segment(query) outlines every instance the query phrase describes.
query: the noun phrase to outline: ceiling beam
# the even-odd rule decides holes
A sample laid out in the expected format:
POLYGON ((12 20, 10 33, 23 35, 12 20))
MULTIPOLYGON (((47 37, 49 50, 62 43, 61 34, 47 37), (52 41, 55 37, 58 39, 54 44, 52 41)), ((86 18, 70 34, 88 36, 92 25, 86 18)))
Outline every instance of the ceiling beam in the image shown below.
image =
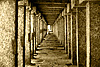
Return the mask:
POLYGON ((58 17, 54 16, 49 16, 51 17, 44 17, 47 19, 56 19, 58 17))
POLYGON ((40 7, 42 6, 38 7, 42 9, 48 9, 46 8, 53 9, 61 9, 65 7, 53 7, 55 6, 49 7, 40 7))
POLYGON ((45 15, 50 14, 60 14, 58 13, 41 13, 43 14, 47 14, 45 15))
POLYGON ((45 8, 41 7, 43 8, 38 8, 43 11, 45 10, 50 11, 56 11, 64 9, 62 8, 45 8))
POLYGON ((54 4, 39 4, 36 6, 41 7, 67 7, 67 5, 65 3, 64 5, 56 4, 58 5, 54 4))
POLYGON ((53 19, 46 19, 49 20, 56 20, 52 18, 53 19))
POLYGON ((39 11, 44 12, 49 13, 47 12, 52 13, 50 12, 54 13, 52 12, 56 13, 60 13, 62 11, 60 10, 50 10, 46 9, 48 10, 41 10, 39 11))
POLYGON ((57 5, 61 4, 59 5, 68 4, 66 3, 55 2, 34 2, 34 4, 59 4, 57 5))

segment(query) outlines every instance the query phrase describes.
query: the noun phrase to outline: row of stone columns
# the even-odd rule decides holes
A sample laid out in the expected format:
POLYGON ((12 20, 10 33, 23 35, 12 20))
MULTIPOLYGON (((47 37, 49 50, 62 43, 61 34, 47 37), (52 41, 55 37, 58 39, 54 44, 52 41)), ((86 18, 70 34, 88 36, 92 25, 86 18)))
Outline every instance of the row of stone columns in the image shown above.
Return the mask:
POLYGON ((99 12, 100 12, 99 9, 99 7, 100 9, 99 4, 100 6, 99 1, 83 1, 79 0, 81 3, 76 2, 76 0, 75 1, 75 6, 72 1, 70 6, 67 5, 67 9, 70 11, 67 11, 67 38, 68 52, 69 58, 73 61, 71 62, 75 65, 77 65, 77 67, 96 67, 100 66, 99 60, 100 58, 99 54, 100 55, 99 51, 100 53, 99 47, 100 49, 99 44, 99 34, 100 36, 99 29, 99 18, 100 20, 99 15, 100 15, 99 12))
POLYGON ((31 36, 30 34, 31 38, 30 37, 31 41, 31 58, 35 59, 33 58, 36 58, 34 56, 36 55, 36 51, 39 44, 40 46, 40 44, 45 36, 47 32, 47 24, 44 18, 41 14, 42 13, 37 13, 36 8, 37 7, 33 7, 33 10, 31 12, 31 36))
MULTIPOLYGON (((42 18, 44 17, 40 14, 42 13, 37 13, 35 5, 33 8, 30 2, 28 7, 27 5, 27 7, 26 12, 22 12, 24 10, 26 10, 22 8, 24 7, 21 7, 21 12, 24 13, 23 17, 25 14, 26 13, 26 20, 24 19, 26 21, 25 25, 26 23, 26 27, 19 26, 19 28, 20 28, 24 29, 22 28, 26 29, 24 30, 25 34, 24 33, 25 37, 25 41, 22 42, 25 42, 25 58, 23 58, 24 57, 23 53, 24 54, 22 50, 23 50, 23 48, 18 50, 19 52, 18 51, 19 55, 17 56, 21 56, 17 59, 20 59, 18 63, 20 63, 18 65, 19 67, 24 66, 30 63, 31 63, 31 59, 35 57, 33 56, 37 53, 36 52, 38 46, 38 44, 39 46, 42 41, 45 34, 46 36, 47 29, 46 31, 47 27, 46 28, 47 24, 45 21, 46 20, 42 18), (22 59, 24 60, 25 59, 25 61, 22 61, 22 59), (45 28, 44 26, 45 24, 45 28)), ((20 18, 19 16, 19 19, 24 18, 22 17, 20 18)), ((20 12, 18 13, 21 15, 22 15, 20 12)), ((19 31, 22 29, 18 29, 19 31)), ((20 33, 19 36, 21 36, 20 33)), ((20 45, 19 47, 21 48, 20 45)), ((20 19, 19 21, 21 21, 20 19)))
POLYGON ((68 52, 69 59, 73 60, 72 61, 72 64, 77 65, 77 67, 82 67, 80 66, 85 67, 86 65, 86 15, 85 17, 86 13, 86 10, 85 9, 87 8, 83 7, 74 8, 71 10, 70 4, 67 4, 67 38, 68 52))
POLYGON ((72 2, 71 0, 71 4, 67 4, 67 12, 65 12, 64 19, 66 21, 62 22, 61 19, 62 15, 63 17, 63 10, 62 12, 59 16, 55 22, 53 26, 53 31, 56 36, 57 36, 60 41, 62 41, 60 37, 61 36, 65 41, 64 46, 65 44, 65 50, 68 55, 68 58, 71 59, 73 65, 77 65, 77 67, 96 67, 100 66, 99 59, 100 59, 99 40, 99 34, 100 36, 99 29, 99 22, 100 18, 99 17, 100 13, 99 13, 100 11, 99 10, 100 6, 99 1, 88 1, 82 0, 84 1, 78 0, 78 2, 75 0, 72 2), (63 33, 64 33, 65 36, 64 37, 66 38, 63 38, 62 32, 63 33), (63 26, 60 25, 62 24, 65 23, 63 26), (66 29, 63 31, 62 30, 62 29, 66 29), (65 28, 60 28, 63 27, 65 28), (61 21, 61 24, 60 23, 61 21))
POLYGON ((40 44, 42 39, 43 39, 44 35, 46 35, 47 29, 46 31, 47 27, 47 22, 46 24, 45 19, 41 19, 44 17, 39 13, 37 13, 36 8, 37 7, 32 7, 31 1, 30 3, 28 0, 19 1, 17 0, 1 0, 0 3, 0 32, 1 36, 0 37, 1 38, 0 41, 0 65, 1 65, 0 67, 24 67, 31 63, 31 57, 32 59, 35 52, 36 54, 36 49, 39 44, 40 44), (43 36, 40 35, 42 34, 43 36), (44 25, 41 25, 42 24, 44 25), (43 32, 40 32, 41 31, 43 32))

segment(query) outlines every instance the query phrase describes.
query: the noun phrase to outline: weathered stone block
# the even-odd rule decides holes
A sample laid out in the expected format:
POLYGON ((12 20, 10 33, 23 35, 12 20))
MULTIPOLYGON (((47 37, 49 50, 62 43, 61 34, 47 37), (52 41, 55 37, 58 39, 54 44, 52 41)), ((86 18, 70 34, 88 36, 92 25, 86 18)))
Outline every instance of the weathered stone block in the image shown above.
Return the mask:
MULTIPOLYGON (((88 57, 89 58, 91 64, 90 65, 91 67, 99 67, 100 66, 100 45, 99 45, 100 44, 100 23, 99 22, 100 22, 100 10, 99 9, 100 9, 100 7, 99 6, 100 4, 99 3, 95 3, 95 2, 88 2, 86 9, 87 9, 87 15, 86 15, 88 18, 87 18, 87 23, 89 23, 90 24, 89 27, 90 28, 89 31, 86 32, 89 33, 90 30, 90 35, 89 36, 90 36, 90 44, 89 43, 87 43, 87 46, 89 45, 90 47, 87 47, 89 51, 90 50, 90 54, 89 53, 86 53, 90 55, 90 57, 88 57), (90 48, 90 49, 89 49, 90 48)), ((89 62, 87 63, 88 64, 89 62)))
POLYGON ((23 36, 24 32, 24 7, 18 7, 18 67, 22 67, 23 65, 23 47, 22 46, 24 41, 21 40, 25 37, 23 36))
POLYGON ((72 43, 73 55, 73 64, 76 65, 77 64, 77 60, 76 49, 76 13, 74 11, 72 14, 72 18, 71 16, 72 20, 72 43))
POLYGON ((13 0, 0 0, 0 67, 14 67, 15 65, 15 60, 14 51, 15 53, 14 49, 15 45, 11 42, 15 40, 15 23, 14 25, 15 19, 15 1, 13 0))
POLYGON ((86 8, 78 8, 78 38, 79 36, 78 43, 78 50, 79 56, 78 54, 79 60, 78 58, 79 66, 82 67, 80 66, 85 67, 86 67, 86 8))

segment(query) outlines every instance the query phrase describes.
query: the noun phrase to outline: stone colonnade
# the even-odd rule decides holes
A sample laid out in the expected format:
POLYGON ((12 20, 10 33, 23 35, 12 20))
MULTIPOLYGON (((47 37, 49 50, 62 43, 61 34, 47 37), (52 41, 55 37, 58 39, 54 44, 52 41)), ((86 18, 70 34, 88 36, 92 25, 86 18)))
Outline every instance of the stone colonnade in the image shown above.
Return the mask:
POLYGON ((0 39, 1 37, 0 42, 0 67, 25 67, 23 66, 27 65, 31 63, 31 57, 32 59, 35 52, 36 52, 37 46, 41 43, 43 38, 44 38, 47 33, 46 34, 47 30, 47 24, 43 16, 37 11, 36 12, 36 7, 31 7, 32 5, 30 1, 26 0, 26 3, 25 0, 21 1, 15 0, 1 0, 0 3, 0 35, 1 33, 0 39))
POLYGON ((73 65, 77 65, 77 67, 99 67, 100 65, 100 61, 99 63, 100 57, 100 48, 99 43, 100 41, 99 37, 100 39, 99 34, 100 36, 99 27, 100 27, 99 24, 100 19, 99 14, 100 16, 99 10, 100 6, 98 5, 100 5, 100 1, 94 0, 71 0, 71 3, 68 3, 66 9, 64 9, 56 20, 54 24, 53 25, 53 32, 58 38, 62 45, 63 44, 65 47, 65 53, 68 54, 68 58, 71 60, 73 65), (63 17, 63 21, 62 19, 63 17))

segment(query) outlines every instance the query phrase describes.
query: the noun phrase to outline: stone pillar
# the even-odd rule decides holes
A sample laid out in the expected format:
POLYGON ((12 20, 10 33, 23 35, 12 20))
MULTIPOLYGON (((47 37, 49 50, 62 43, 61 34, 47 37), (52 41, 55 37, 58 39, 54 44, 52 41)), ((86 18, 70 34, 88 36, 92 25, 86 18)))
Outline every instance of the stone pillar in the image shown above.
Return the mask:
POLYGON ((15 10, 15 2, 16 4, 15 0, 0 0, 0 67, 15 67, 15 54, 17 54, 16 51, 16 47, 15 40, 14 36, 15 38, 15 25, 17 22, 15 20, 15 13, 16 15, 15 10))
POLYGON ((79 67, 78 62, 78 8, 76 8, 76 51, 77 55, 76 53, 77 57, 77 67, 79 67))
POLYGON ((72 61, 73 65, 76 65, 77 64, 77 60, 76 49, 76 13, 74 12, 72 12, 71 16, 71 20, 72 28, 71 26, 72 30, 71 32, 72 34, 71 33, 72 38, 71 40, 72 48, 72 61))
POLYGON ((87 53, 86 51, 87 55, 86 53, 87 59, 86 58, 87 62, 86 60, 86 66, 89 67, 99 67, 100 65, 100 44, 99 46, 100 42, 100 22, 99 24, 100 20, 100 3, 98 2, 99 3, 95 2, 87 2, 86 5, 86 43, 87 47, 86 45, 87 49, 87 53))
POLYGON ((39 26, 38 24, 39 22, 39 17, 37 13, 36 18, 36 49, 39 43, 39 33, 38 35, 39 32, 39 28, 38 30, 39 26))
MULTIPOLYGON (((28 37, 30 48, 29 46, 30 54, 30 64, 31 62, 31 46, 32 48, 31 43, 31 10, 30 8, 29 15, 29 32, 28 37)), ((27 50, 27 49, 26 48, 26 50, 27 50)))
POLYGON ((40 44, 42 41, 42 18, 40 21, 40 44))
POLYGON ((65 48, 64 46, 65 50, 65 53, 67 53, 67 16, 65 14, 64 18, 64 22, 65 26, 64 25, 65 29, 65 48))
POLYGON ((36 16, 34 12, 34 16, 33 20, 34 18, 33 25, 33 38, 34 36, 33 40, 34 50, 34 55, 36 52, 36 16))
POLYGON ((65 26, 64 20, 64 16, 62 16, 61 22, 62 26, 61 24, 62 30, 62 36, 61 34, 62 42, 63 47, 64 46, 65 40, 65 34, 64 36, 65 32, 64 24, 65 26))
POLYGON ((43 40, 44 32, 43 28, 44 30, 44 20, 42 20, 42 42, 43 40))
POLYGON ((30 15, 31 11, 30 9, 27 5, 26 16, 26 26, 25 35, 26 33, 25 38, 25 64, 30 64, 31 63, 30 60, 31 59, 30 54, 30 18, 29 18, 31 14, 30 15))
POLYGON ((39 37, 39 46, 40 44, 40 13, 39 16, 39 20, 38 25, 39 29, 38 27, 39 33, 38 32, 39 37))
POLYGON ((44 38, 46 35, 46 22, 44 22, 44 38))
POLYGON ((18 67, 23 67, 23 53, 24 39, 24 34, 23 36, 24 32, 24 7, 22 7, 19 5, 23 3, 23 1, 19 1, 18 6, 19 4, 18 11, 18 67))
POLYGON ((39 41, 39 33, 38 35, 39 31, 39 28, 38 30, 39 26, 38 23, 39 25, 39 16, 37 16, 37 20, 36 29, 37 30, 36 35, 37 36, 36 39, 37 43, 36 43, 38 47, 39 41))
POLYGON ((77 62, 78 62, 79 67, 82 66, 82 67, 85 67, 86 66, 86 8, 85 7, 78 8, 78 10, 76 11, 77 13, 76 15, 78 16, 76 17, 77 19, 76 23, 79 23, 77 25, 78 30, 75 31, 78 32, 77 35, 78 36, 77 41, 78 43, 77 43, 77 62), (78 12, 77 11, 78 11, 78 12))
POLYGON ((71 16, 68 12, 67 19, 67 42, 68 52, 68 56, 70 60, 71 58, 71 16))
MULTIPOLYGON (((73 41, 72 36, 73 38, 72 33, 73 32, 72 29, 73 29, 72 24, 72 13, 71 11, 70 20, 70 39, 71 51, 71 63, 73 60, 73 51, 72 44, 73 46, 72 41, 73 41)), ((72 64, 73 64, 73 63, 72 62, 72 64)))
POLYGON ((33 36, 34 30, 33 26, 34 20, 33 10, 31 10, 31 34, 30 32, 31 36, 31 55, 33 58, 34 50, 34 34, 33 36))

